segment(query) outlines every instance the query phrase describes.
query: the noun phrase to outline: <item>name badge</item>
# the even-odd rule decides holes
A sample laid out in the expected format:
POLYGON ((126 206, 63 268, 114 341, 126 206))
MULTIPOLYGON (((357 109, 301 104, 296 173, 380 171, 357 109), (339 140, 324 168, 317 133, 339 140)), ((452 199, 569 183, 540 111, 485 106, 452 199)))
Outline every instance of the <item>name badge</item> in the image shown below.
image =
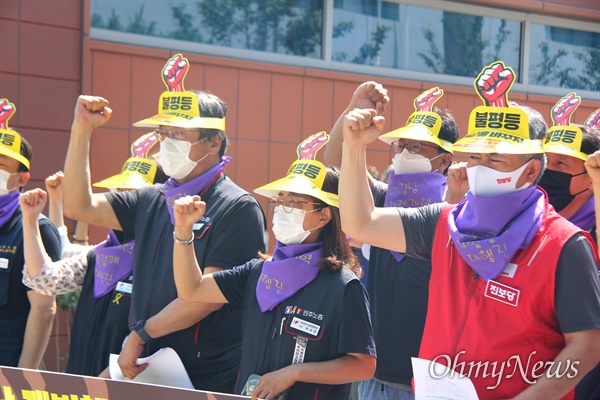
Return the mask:
POLYGON ((9 261, 8 259, 4 258, 0 258, 0 269, 8 269, 9 261))
POLYGON ((519 299, 520 294, 520 290, 511 287, 500 283, 490 279, 487 283, 485 292, 484 296, 492 299, 512 306, 517 307, 519 299))
POLYGON ((292 321, 290 326, 295 329, 302 331, 316 337, 318 335, 320 328, 320 326, 296 317, 294 317, 292 321))
POLYGON ((192 229, 193 227, 193 231, 196 231, 201 229, 204 225, 204 223, 194 223, 192 229))
POLYGON ((120 281, 119 281, 116 287, 116 292, 124 293, 127 294, 131 295, 132 293, 133 284, 120 281))

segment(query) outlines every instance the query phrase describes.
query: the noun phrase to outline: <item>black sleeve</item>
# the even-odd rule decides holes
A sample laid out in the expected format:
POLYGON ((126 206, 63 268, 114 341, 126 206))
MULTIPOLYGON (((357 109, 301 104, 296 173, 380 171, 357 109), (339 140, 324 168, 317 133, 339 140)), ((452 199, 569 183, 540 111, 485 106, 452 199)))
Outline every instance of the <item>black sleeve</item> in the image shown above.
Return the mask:
POLYGON ((39 224, 42 242, 47 253, 53 261, 59 261, 61 258, 62 248, 61 243, 60 236, 57 229, 51 221, 45 217, 39 219, 39 224))
POLYGON ((121 227, 126 236, 132 236, 135 231, 135 221, 138 202, 139 202, 140 190, 131 190, 129 191, 104 193, 113 209, 121 227))
POLYGON ((213 273, 213 276, 223 295, 227 300, 232 309, 242 309, 244 305, 244 301, 246 293, 248 280, 251 272, 254 268, 259 268, 262 264, 257 260, 252 260, 243 265, 229 269, 213 273))
POLYGON ((344 294, 343 305, 340 327, 338 353, 356 353, 372 355, 376 357, 376 353, 374 337, 369 309, 369 300, 365 289, 359 280, 353 280, 346 285, 344 294))
POLYGON ((225 218, 214 227, 215 231, 211 234, 211 242, 203 265, 227 269, 244 263, 257 257, 259 251, 265 251, 267 246, 266 220, 260 206, 252 196, 247 194, 236 203, 234 210, 226 214, 225 218))
POLYGON ((387 193, 388 188, 388 184, 374 179, 373 185, 371 188, 372 196, 373 194, 374 203, 376 207, 383 207, 385 202, 385 198, 387 193))
POLYGON ((402 220, 406 239, 406 250, 405 254, 412 257, 427 260, 431 260, 431 256, 436 229, 440 214, 446 203, 437 203, 415 208, 397 208, 402 220))
POLYGON ((561 252, 556 270, 555 301, 556 314, 562 334, 600 328, 600 285, 598 275, 598 265, 595 260, 592 247, 582 234, 575 234, 565 245, 561 252))

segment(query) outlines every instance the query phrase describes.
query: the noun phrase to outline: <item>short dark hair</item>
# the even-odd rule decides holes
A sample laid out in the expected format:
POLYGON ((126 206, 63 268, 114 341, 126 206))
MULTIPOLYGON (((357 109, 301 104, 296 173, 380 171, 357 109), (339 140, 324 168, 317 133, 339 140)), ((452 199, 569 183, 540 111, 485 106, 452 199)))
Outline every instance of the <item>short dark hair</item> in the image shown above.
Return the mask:
POLYGON ((459 137, 459 129, 453 116, 447 109, 442 111, 442 110, 438 108, 434 108, 433 111, 439 115, 442 120, 442 125, 438 137, 443 140, 447 141, 451 143, 455 143, 459 137))
MULTIPOLYGON (((20 154, 24 157, 29 161, 31 166, 31 160, 33 156, 33 151, 32 147, 28 141, 23 137, 21 135, 21 139, 20 154)), ((19 165, 18 172, 29 172, 29 168, 24 165, 24 164, 20 162, 19 165)))
POLYGON ((582 137, 581 152, 589 155, 592 154, 600 149, 600 129, 591 127, 586 125, 580 125, 576 124, 574 125, 581 129, 582 133, 582 137))
MULTIPOLYGON (((190 91, 197 96, 200 110, 200 117, 225 118, 227 111, 227 106, 221 99, 214 94, 202 91, 192 90, 190 91)), ((228 140, 224 131, 216 129, 208 129, 202 128, 200 131, 200 135, 199 139, 209 139, 217 135, 221 136, 222 142, 219 152, 219 156, 223 157, 226 151, 228 140)))

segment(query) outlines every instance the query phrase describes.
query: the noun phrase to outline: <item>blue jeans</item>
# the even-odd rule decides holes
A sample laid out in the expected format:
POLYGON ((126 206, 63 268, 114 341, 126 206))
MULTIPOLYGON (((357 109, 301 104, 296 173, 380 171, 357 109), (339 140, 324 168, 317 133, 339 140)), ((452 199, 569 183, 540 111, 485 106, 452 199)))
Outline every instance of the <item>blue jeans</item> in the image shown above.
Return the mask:
POLYGON ((360 382, 358 390, 360 400, 414 400, 415 398, 414 392, 406 389, 393 387, 382 383, 374 379, 370 379, 372 380, 360 382))

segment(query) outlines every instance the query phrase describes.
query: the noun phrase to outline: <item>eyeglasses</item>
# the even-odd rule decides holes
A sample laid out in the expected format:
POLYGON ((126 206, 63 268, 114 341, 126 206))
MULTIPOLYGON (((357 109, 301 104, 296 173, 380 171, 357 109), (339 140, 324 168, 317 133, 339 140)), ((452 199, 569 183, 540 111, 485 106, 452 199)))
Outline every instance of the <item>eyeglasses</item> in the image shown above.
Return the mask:
POLYGON ((420 154, 423 146, 438 149, 440 149, 436 146, 424 144, 420 142, 414 141, 408 143, 404 143, 399 141, 391 142, 391 146, 395 154, 396 153, 400 153, 406 148, 409 153, 414 154, 420 154))
POLYGON ((184 137, 187 132, 182 131, 180 128, 158 128, 154 130, 154 134, 159 142, 164 140, 167 136, 168 137, 175 140, 180 140, 184 137))
POLYGON ((281 205, 285 213, 291 213, 294 208, 299 204, 305 204, 318 205, 321 203, 304 201, 295 200, 290 197, 286 197, 281 200, 277 197, 274 196, 269 199, 269 207, 272 212, 275 213, 278 211, 280 205, 281 205))

